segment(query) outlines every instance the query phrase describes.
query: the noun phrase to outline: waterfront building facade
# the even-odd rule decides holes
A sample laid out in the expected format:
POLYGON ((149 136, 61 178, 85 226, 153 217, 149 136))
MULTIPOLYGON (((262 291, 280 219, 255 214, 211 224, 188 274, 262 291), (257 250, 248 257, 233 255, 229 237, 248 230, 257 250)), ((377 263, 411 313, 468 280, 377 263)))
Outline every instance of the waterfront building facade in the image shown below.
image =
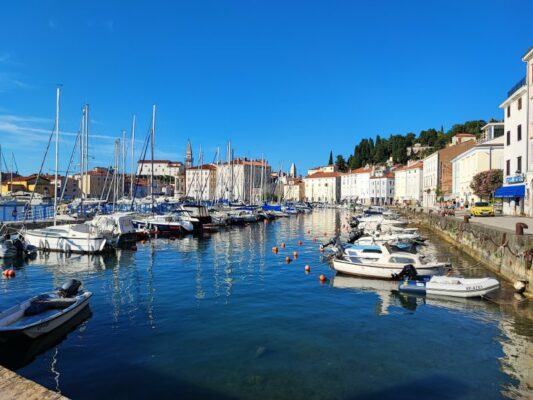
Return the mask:
POLYGON ((268 198, 271 184, 271 167, 266 160, 254 160, 243 158, 229 162, 218 164, 216 170, 216 198, 234 201, 241 201, 247 203, 260 203, 268 198))
MULTIPOLYGON (((153 175, 156 177, 176 177, 185 173, 185 168, 182 162, 178 161, 162 160, 153 160, 153 169, 154 167, 153 175)), ((138 162, 137 175, 149 177, 152 173, 152 161, 148 160, 140 160, 138 162)))
POLYGON ((422 203, 423 207, 429 208, 433 207, 437 204, 438 200, 438 159, 439 151, 433 153, 427 157, 423 159, 423 199, 422 203))
POLYGON ((525 105, 528 118, 527 130, 526 137, 528 138, 527 155, 526 188, 525 202, 527 203, 528 213, 529 216, 533 216, 533 136, 533 46, 522 56, 522 61, 526 63, 526 73, 527 95, 527 101, 525 105))
POLYGON ((529 213, 529 205, 525 197, 530 195, 526 193, 526 172, 527 168, 528 134, 527 130, 528 124, 528 86, 525 78, 522 79, 508 91, 506 100, 498 106, 503 110, 504 116, 504 167, 503 174, 504 180, 503 187, 496 191, 496 197, 502 198, 503 204, 502 211, 504 215, 521 215, 529 213))
POLYGON ((305 191, 306 201, 328 203, 337 203, 340 199, 340 174, 337 172, 318 172, 303 178, 305 186, 305 191))
POLYGON ((370 200, 372 205, 390 205, 393 203, 395 191, 395 178, 394 173, 385 171, 379 171, 373 176, 369 178, 369 184, 370 200))
POLYGON ((340 192, 341 192, 340 197, 340 202, 348 202, 352 203, 356 202, 358 198, 357 185, 357 178, 358 174, 352 171, 345 172, 340 175, 340 187, 341 185, 340 192))
POLYGON ((373 167, 366 165, 368 166, 362 167, 352 171, 357 175, 356 180, 357 181, 356 188, 357 202, 358 204, 369 205, 371 204, 370 187, 370 178, 373 172, 373 167))
MULTIPOLYGON (((452 168, 452 198, 457 204, 462 206, 471 205, 475 202, 481 200, 474 192, 470 186, 475 175, 483 171, 492 170, 503 169, 504 136, 498 136, 498 137, 478 143, 477 145, 462 153, 451 160, 452 168)), ((490 135, 485 136, 490 138, 490 135)))
POLYGON ((37 174, 33 174, 28 176, 15 176, 11 179, 10 175, 4 175, 1 184, 1 194, 4 195, 8 193, 21 192, 33 192, 38 193, 44 196, 54 196, 54 187, 46 176, 41 176, 37 180, 37 174))
POLYGON ((286 182, 283 186, 283 200, 287 201, 300 202, 305 200, 305 184, 301 178, 289 177, 286 182))
POLYGON ((206 164, 198 166, 187 168, 185 175, 185 197, 201 201, 216 200, 217 167, 213 164, 206 164))
POLYGON ((423 181, 423 161, 409 161, 406 166, 402 166, 394 170, 395 183, 394 184, 394 200, 399 203, 408 204, 414 204, 418 205, 422 203, 423 181))

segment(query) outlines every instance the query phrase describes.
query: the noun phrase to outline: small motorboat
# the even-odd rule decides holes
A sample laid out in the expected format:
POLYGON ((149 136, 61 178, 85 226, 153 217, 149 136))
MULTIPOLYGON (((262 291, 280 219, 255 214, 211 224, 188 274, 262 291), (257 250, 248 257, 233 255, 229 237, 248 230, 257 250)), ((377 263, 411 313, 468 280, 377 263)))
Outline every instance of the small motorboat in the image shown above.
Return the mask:
POLYGON ((398 289, 400 291, 430 295, 448 296, 465 298, 480 297, 499 288, 499 281, 493 278, 469 278, 442 276, 434 276, 426 280, 405 280, 400 283, 398 289))
POLYGON ((33 339, 50 332, 64 324, 75 316, 89 304, 89 300, 92 295, 92 292, 80 290, 81 282, 73 279, 67 282, 55 291, 50 293, 41 294, 12 307, 0 313, 0 341, 4 341, 21 336, 25 336, 33 339))

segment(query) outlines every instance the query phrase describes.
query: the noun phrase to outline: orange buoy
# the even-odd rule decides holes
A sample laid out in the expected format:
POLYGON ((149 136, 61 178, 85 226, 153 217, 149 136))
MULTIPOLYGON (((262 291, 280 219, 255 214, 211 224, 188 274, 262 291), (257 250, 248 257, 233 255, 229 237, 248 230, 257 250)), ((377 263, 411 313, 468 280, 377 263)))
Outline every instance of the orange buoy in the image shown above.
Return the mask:
POLYGON ((131 251, 137 251, 137 246, 135 245, 131 247, 131 251))
POLYGON ((278 252, 278 248, 276 247, 272 247, 272 252, 277 253, 278 252))
POLYGON ((8 275, 11 279, 12 278, 16 276, 16 273, 14 269, 10 269, 9 271, 8 269, 8 275))
POLYGON ((323 283, 327 281, 327 279, 325 275, 321 274, 319 277, 320 282, 323 283))
POLYGON ((8 270, 3 270, 2 273, 3 276, 6 277, 8 276, 8 270))
POLYGON ((286 247, 285 243, 281 243, 281 247, 284 248, 286 247))
POLYGON ((306 265, 304 269, 305 269, 305 272, 310 272, 310 266, 308 265, 306 265))
POLYGON ((298 245, 302 245, 303 242, 301 241, 303 240, 299 240, 298 243, 298 245))
POLYGON ((296 258, 298 257, 298 252, 296 251, 293 252, 293 257, 296 258))
POLYGON ((291 261, 290 257, 288 256, 287 255, 285 259, 286 263, 290 263, 291 261))

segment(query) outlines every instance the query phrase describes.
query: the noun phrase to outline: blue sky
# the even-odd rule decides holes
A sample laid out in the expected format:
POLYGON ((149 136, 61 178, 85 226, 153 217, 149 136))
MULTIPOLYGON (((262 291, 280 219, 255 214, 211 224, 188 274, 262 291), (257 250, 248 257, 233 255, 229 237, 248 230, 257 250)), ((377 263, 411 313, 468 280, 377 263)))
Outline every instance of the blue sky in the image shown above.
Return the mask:
MULTIPOLYGON (((138 115, 137 133, 141 139, 147 132, 153 103, 158 104, 156 152, 157 158, 183 159, 186 141, 190 137, 197 157, 200 144, 206 161, 212 161, 217 145, 223 148, 230 139, 238 155, 260 158, 263 153, 275 170, 295 162, 300 171, 326 162, 330 151, 347 156, 362 137, 437 128, 470 119, 502 118, 498 105, 504 100, 506 91, 526 73, 520 58, 533 43, 533 1, 221 1, 133 1, 4 1, 0 15, 0 141, 5 152, 14 152, 21 173, 37 171, 53 121, 56 83, 62 83, 61 141, 61 170, 66 167, 85 101, 91 106, 91 165, 110 165, 115 137, 120 136, 123 128, 130 132, 132 112, 138 115)), ((45 172, 50 172, 54 162, 49 155, 45 172)))

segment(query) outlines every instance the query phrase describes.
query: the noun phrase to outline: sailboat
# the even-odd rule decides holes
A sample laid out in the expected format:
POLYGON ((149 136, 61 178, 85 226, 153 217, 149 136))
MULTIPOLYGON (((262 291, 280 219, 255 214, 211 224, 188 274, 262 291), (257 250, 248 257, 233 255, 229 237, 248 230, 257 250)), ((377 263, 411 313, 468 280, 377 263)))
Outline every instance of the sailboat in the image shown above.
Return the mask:
POLYGON ((60 88, 58 87, 56 93, 55 139, 55 183, 54 206, 54 219, 53 226, 39 229, 23 230, 22 234, 26 243, 42 250, 63 252, 96 253, 103 251, 106 243, 105 237, 99 233, 98 229, 87 224, 74 224, 57 226, 57 207, 58 171, 59 139, 59 116, 60 94, 60 88))

